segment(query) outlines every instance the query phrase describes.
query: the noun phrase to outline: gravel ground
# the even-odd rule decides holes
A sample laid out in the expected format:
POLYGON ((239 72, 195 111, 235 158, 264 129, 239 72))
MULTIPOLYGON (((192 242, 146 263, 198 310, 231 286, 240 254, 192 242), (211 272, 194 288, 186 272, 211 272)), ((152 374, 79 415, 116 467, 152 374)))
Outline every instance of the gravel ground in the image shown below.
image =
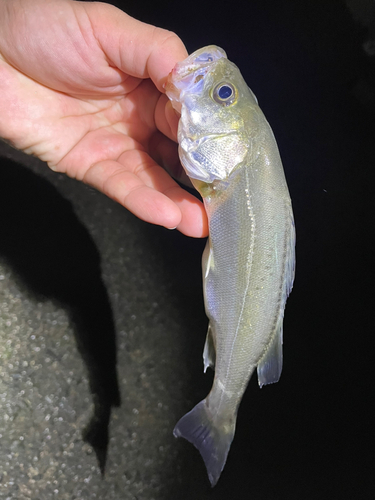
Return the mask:
POLYGON ((25 499, 117 498, 132 499, 167 498, 172 485, 181 481, 177 442, 172 435, 173 426, 188 406, 185 397, 187 392, 185 338, 191 336, 190 328, 205 329, 205 319, 199 294, 200 280, 199 262, 203 241, 188 240, 179 234, 147 225, 101 194, 64 176, 51 173, 44 164, 1 145, 0 154, 28 163, 28 170, 2 157, 0 176, 7 198, 2 198, 2 246, 0 254, 0 430, 2 450, 7 452, 0 459, 0 498, 25 499), (90 326, 97 329, 85 316, 85 309, 100 326, 98 334, 111 344, 117 332, 117 370, 122 404, 112 411, 106 473, 102 479, 94 448, 82 440, 82 434, 95 411, 90 388, 90 377, 96 394, 107 391, 97 406, 116 404, 116 394, 106 398, 116 380, 107 376, 113 356, 95 336, 97 348, 90 351, 92 364, 83 361, 92 339, 84 330, 90 326), (25 228, 22 220, 31 209, 25 228), (41 221, 52 216, 51 226, 41 221), (45 286, 52 278, 55 285, 51 288, 45 286), (183 304, 186 299, 189 303, 188 311, 183 304), (46 279, 37 279, 40 272, 46 279), (113 309, 108 311, 108 299, 113 309))

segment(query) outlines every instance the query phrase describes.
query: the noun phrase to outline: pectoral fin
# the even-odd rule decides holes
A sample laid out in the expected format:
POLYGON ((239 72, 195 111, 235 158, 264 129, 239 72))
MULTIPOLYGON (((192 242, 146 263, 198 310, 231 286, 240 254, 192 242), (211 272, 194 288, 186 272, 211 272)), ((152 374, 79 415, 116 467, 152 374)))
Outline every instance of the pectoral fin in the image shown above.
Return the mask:
POLYGON ((205 373, 208 367, 214 369, 215 365, 216 355, 215 346, 212 331, 210 324, 209 323, 208 330, 206 340, 203 353, 204 367, 204 371, 205 373))
POLYGON ((212 248, 210 244, 210 240, 208 239, 204 250, 202 256, 202 268, 203 280, 204 290, 205 288, 205 280, 206 280, 209 273, 210 269, 214 267, 214 261, 212 248))
POLYGON ((279 319, 276 334, 263 357, 257 367, 258 381, 260 387, 267 384, 278 382, 282 371, 283 355, 282 356, 283 319, 282 315, 279 319))

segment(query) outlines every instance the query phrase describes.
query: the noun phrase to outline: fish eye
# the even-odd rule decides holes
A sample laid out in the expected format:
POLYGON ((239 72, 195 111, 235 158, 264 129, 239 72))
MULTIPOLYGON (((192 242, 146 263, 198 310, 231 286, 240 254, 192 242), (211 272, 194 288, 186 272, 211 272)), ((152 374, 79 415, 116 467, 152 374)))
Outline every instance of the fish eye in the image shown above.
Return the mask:
POLYGON ((229 106, 235 103, 237 99, 237 94, 236 89, 231 83, 225 82, 221 82, 215 87, 213 91, 212 96, 215 101, 223 106, 229 106))

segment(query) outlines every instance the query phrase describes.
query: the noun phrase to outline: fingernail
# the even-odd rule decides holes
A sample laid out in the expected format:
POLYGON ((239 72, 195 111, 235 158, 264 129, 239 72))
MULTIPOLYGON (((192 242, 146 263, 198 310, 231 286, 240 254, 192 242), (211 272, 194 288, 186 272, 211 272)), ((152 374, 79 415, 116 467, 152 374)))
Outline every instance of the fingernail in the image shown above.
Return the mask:
POLYGON ((177 226, 170 228, 166 228, 169 230, 173 230, 177 228, 177 226))

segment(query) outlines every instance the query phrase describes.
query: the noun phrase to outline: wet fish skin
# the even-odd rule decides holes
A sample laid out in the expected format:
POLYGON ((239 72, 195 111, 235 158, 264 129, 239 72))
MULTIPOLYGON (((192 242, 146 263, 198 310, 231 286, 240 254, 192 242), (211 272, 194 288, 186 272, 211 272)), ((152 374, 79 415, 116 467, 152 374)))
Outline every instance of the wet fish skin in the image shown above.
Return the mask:
MULTIPOLYGON (((211 485, 215 486, 223 469, 234 434, 238 407, 253 371, 257 368, 259 385, 278 382, 282 367, 282 326, 285 303, 293 285, 295 261, 295 233, 291 202, 278 149, 271 129, 258 105, 255 97, 244 81, 237 67, 227 59, 224 50, 210 45, 195 52, 175 67, 167 83, 166 92, 176 110, 181 112, 178 135, 180 160, 192 182, 203 198, 209 222, 209 236, 202 260, 204 299, 209 326, 204 353, 204 366, 215 368, 215 378, 209 395, 181 419, 175 427, 174 434, 185 438, 196 446, 204 459, 211 485), (222 83, 234 91, 232 97, 224 102, 215 94, 222 83)), ((230 92, 224 87, 224 94, 230 92)))

